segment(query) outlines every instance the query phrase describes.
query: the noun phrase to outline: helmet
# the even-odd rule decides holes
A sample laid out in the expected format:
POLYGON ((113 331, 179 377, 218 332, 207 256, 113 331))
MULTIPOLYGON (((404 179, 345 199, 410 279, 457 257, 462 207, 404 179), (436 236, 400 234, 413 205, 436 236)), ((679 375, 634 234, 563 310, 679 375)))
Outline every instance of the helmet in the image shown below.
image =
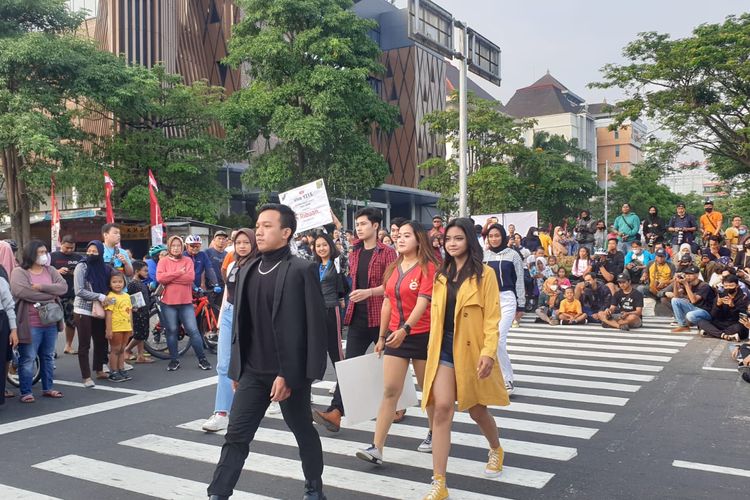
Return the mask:
POLYGON ((188 245, 195 244, 202 245, 202 240, 200 236, 198 235, 192 235, 192 234, 187 236, 185 240, 185 244, 188 245))
POLYGON ((163 251, 167 251, 167 249, 166 245, 160 244, 152 246, 149 250, 148 254, 151 258, 155 258, 156 257, 163 251))

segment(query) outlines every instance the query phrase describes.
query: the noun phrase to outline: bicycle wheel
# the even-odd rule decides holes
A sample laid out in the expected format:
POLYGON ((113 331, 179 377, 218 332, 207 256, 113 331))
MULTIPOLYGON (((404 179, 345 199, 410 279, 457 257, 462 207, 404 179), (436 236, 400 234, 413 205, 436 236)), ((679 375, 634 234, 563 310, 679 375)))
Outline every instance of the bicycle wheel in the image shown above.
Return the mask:
MULTIPOLYGON (((144 348, 153 356, 159 359, 171 359, 167 344, 166 330, 161 324, 158 307, 154 307, 151 311, 149 327, 149 336, 144 342, 144 348)), ((183 328, 181 327, 178 333, 178 356, 182 356, 190 347, 190 341, 189 337, 185 335, 183 328)))
MULTIPOLYGON (((8 362, 8 372, 6 378, 7 382, 16 387, 20 387, 20 380, 18 372, 19 359, 18 350, 13 350, 12 360, 8 362)), ((34 361, 34 374, 32 380, 32 384, 36 384, 41 378, 41 369, 39 357, 37 356, 34 361)))
POLYGON ((219 325, 218 321, 219 315, 219 307, 213 304, 209 304, 205 310, 200 313, 198 320, 198 326, 207 346, 215 353, 217 348, 219 331, 219 325))

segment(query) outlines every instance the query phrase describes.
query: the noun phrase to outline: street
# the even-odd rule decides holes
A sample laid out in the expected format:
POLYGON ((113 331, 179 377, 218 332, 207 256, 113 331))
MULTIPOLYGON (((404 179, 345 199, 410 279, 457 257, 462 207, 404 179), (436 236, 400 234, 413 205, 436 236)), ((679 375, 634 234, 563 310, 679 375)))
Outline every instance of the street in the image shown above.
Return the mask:
MULTIPOLYGON (((625 333, 591 326, 551 326, 535 324, 530 314, 509 335, 509 350, 516 374, 516 388, 510 407, 493 410, 506 454, 503 475, 493 480, 482 476, 487 444, 467 413, 456 413, 447 482, 453 499, 628 499, 641 498, 694 499, 746 499, 750 488, 750 463, 747 452, 750 433, 750 386, 739 378, 728 353, 733 344, 688 334, 671 335, 665 318, 647 318, 644 328, 625 333)), ((55 377, 66 398, 59 400, 40 398, 32 405, 19 404, 17 396, 0 408, 0 438, 3 460, 0 469, 0 490, 4 499, 71 499, 204 498, 224 437, 199 430, 213 408, 215 381, 213 372, 200 371, 191 351, 177 372, 165 372, 166 362, 135 366, 132 382, 113 384, 103 380, 94 390, 80 387, 76 356, 59 355, 55 377)), ((353 452, 371 441, 374 422, 344 428, 336 435, 319 428, 325 454, 324 487, 329 499, 421 498, 428 488, 432 467, 431 456, 415 450, 426 434, 427 418, 418 408, 410 408, 404 422, 393 426, 384 452, 385 465, 376 467, 356 459, 353 452)), ((302 477, 295 440, 279 415, 265 418, 251 446, 251 452, 233 498, 302 498, 302 477)), ((331 367, 326 380, 314 384, 314 403, 324 407, 330 399, 331 367)))

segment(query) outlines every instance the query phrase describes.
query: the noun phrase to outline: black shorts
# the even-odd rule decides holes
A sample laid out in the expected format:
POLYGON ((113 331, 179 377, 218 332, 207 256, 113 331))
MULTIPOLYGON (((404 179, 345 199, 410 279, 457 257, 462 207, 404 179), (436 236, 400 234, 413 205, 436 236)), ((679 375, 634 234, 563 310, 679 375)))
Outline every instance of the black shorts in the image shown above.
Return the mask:
MULTIPOLYGON (((427 351, 429 339, 429 333, 425 333, 423 334, 415 334, 407 335, 401 345, 397 348, 390 348, 386 346, 383 354, 406 359, 427 360, 427 351)), ((387 335, 391 334, 389 331, 387 335)))
POLYGON ((74 310, 74 297, 68 298, 64 297, 60 299, 64 314, 64 321, 67 327, 75 327, 74 310))

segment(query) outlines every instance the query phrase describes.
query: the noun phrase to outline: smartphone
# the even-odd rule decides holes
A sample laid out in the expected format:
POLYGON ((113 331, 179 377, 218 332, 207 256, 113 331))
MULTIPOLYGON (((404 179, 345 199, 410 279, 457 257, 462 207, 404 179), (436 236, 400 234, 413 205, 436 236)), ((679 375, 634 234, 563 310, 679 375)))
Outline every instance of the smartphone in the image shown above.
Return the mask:
POLYGON ((748 318, 748 314, 744 312, 740 312, 739 315, 739 319, 742 320, 747 320, 748 318))

